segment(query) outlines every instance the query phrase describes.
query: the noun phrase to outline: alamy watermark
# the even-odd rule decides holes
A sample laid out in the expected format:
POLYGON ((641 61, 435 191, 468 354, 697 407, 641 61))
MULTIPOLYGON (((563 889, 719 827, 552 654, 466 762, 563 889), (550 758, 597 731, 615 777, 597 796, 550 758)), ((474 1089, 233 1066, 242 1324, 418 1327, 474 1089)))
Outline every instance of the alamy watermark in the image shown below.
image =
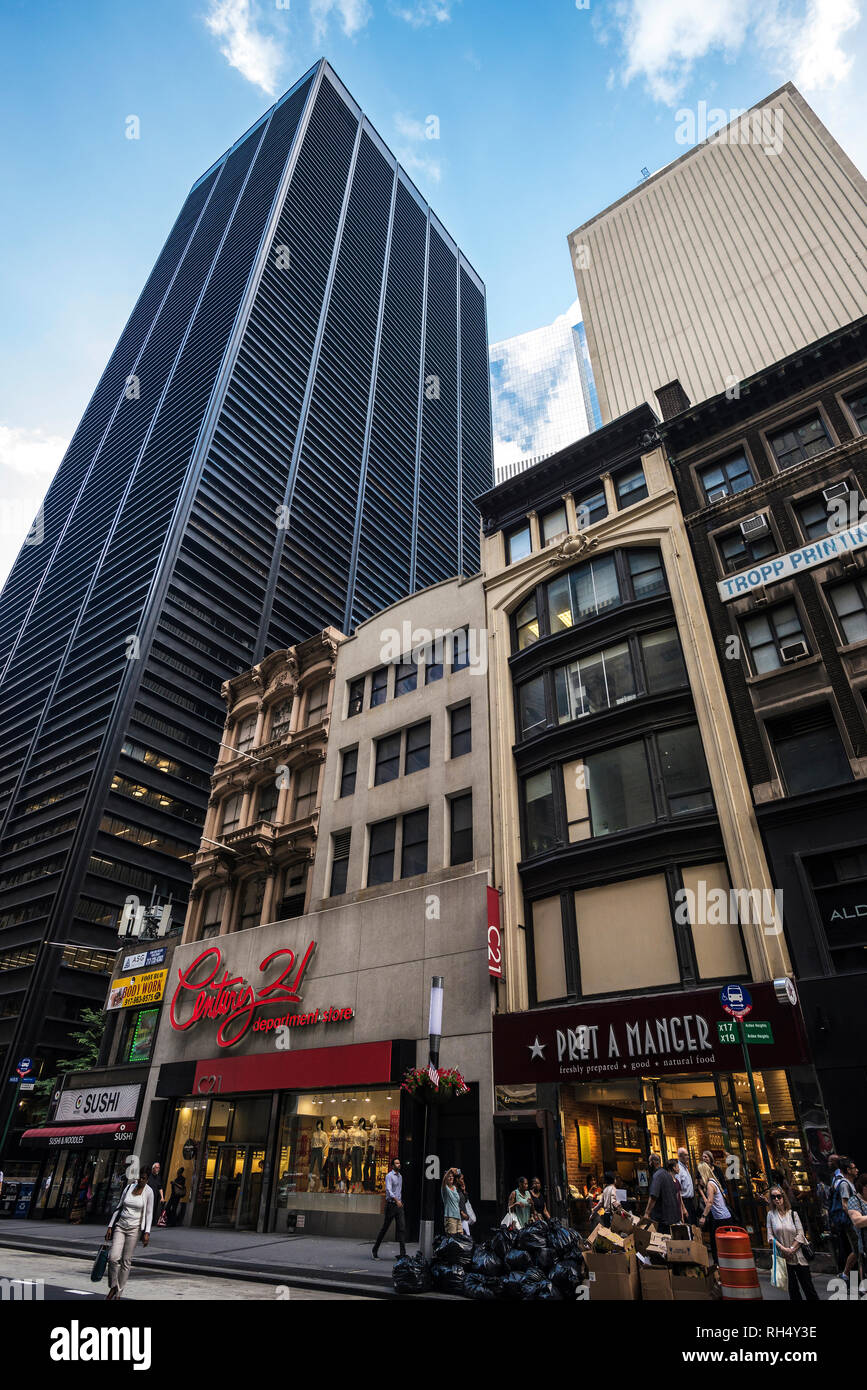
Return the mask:
POLYGON ((681 888, 674 893, 676 906, 674 920, 679 926, 698 923, 711 926, 736 924, 761 926, 764 934, 770 936, 782 935, 783 928, 783 889, 726 889, 708 886, 705 880, 699 880, 697 892, 690 888, 681 888))
POLYGON ((763 107, 750 111, 739 109, 708 108, 708 102, 698 101, 696 108, 680 108, 675 115, 677 126, 675 140, 677 144, 693 146, 712 139, 718 144, 733 145, 754 145, 761 148, 766 156, 773 157, 782 153, 784 138, 784 111, 780 108, 763 107))

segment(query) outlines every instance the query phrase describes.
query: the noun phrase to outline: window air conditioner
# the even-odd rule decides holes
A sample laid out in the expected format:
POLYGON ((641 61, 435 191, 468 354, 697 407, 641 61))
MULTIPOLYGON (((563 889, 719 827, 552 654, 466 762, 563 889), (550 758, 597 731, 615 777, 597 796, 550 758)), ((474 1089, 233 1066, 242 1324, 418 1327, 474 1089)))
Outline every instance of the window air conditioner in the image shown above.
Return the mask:
POLYGON ((768 534, 770 530, 767 514, 760 513, 741 521, 740 530, 743 537, 749 540, 758 538, 768 534))
POLYGON ((710 490, 707 494, 708 502, 712 503, 728 496, 728 488, 725 486, 720 486, 710 490))
POLYGON ((851 489, 848 481, 842 481, 833 484, 822 490, 822 495, 826 502, 842 497, 847 497, 851 489))
POLYGON ((807 643, 803 640, 799 640, 794 642, 781 645, 780 650, 781 659, 785 662, 794 662, 809 654, 809 649, 807 643))

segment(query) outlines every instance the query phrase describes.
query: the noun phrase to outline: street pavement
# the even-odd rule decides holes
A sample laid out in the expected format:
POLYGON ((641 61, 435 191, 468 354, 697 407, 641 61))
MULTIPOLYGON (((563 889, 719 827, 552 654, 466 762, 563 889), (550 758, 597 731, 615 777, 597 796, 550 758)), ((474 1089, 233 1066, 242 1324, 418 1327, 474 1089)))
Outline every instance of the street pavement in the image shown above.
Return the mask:
MULTIPOLYGON (((142 1269, 137 1256, 123 1302, 139 1302, 173 1300, 232 1301, 371 1301, 368 1295, 343 1293, 332 1290, 311 1290, 274 1283, 254 1282, 227 1278, 171 1273, 142 1269)), ((0 1302, 63 1301, 70 1302, 105 1301, 108 1285, 105 1279, 98 1284, 90 1282, 90 1262, 79 1256, 39 1254, 29 1251, 17 1251, 7 1247, 0 1250, 0 1302)))

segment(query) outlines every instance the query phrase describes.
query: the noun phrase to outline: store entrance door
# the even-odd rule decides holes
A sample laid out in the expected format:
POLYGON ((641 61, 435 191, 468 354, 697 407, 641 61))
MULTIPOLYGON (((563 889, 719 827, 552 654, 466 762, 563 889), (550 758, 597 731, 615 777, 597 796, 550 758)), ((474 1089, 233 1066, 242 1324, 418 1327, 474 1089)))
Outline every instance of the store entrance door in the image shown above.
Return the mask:
POLYGON ((254 1229, 256 1225, 242 1219, 246 1214, 245 1191, 250 1181, 251 1145, 219 1144, 217 1150, 208 1221, 208 1226, 239 1229, 254 1229))

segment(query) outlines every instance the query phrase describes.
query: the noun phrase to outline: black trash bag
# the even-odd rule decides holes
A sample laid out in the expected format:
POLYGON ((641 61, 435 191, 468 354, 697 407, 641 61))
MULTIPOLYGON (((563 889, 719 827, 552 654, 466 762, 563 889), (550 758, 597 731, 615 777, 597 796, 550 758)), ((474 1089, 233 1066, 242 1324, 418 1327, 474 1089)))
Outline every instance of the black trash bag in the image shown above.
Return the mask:
POLYGON ((461 1264, 466 1267, 470 1266, 472 1261, 473 1247, 472 1238, 462 1234, 444 1235, 436 1247, 434 1258, 437 1263, 454 1264, 461 1264))
POLYGON ((555 1253, 546 1246, 542 1250, 538 1251, 535 1256, 535 1265, 547 1275, 550 1277, 550 1272, 557 1260, 555 1253))
POLYGON ((503 1260, 491 1249, 490 1244, 481 1244, 474 1247, 472 1258, 472 1270, 476 1273, 489 1277, 501 1275, 503 1271, 503 1260))
POLYGON ((439 1292, 459 1295, 463 1295, 465 1291, 465 1271, 463 1265, 459 1263, 449 1265, 440 1262, 436 1262, 431 1265, 430 1271, 434 1289, 439 1292))
POLYGON ((505 1266, 509 1272, 515 1271, 522 1272, 528 1271, 532 1264, 532 1257, 529 1251, 518 1249, 513 1249, 506 1254, 505 1261, 505 1266))
POLYGON ((563 1301, 563 1296, 549 1280, 544 1285, 540 1286, 539 1290, 533 1294, 533 1298, 545 1301, 563 1301))
POLYGON ((563 1296, 573 1297, 578 1286, 581 1281, 581 1271, 578 1261, 572 1258, 558 1260, 551 1272, 551 1281, 563 1296))
POLYGON ((464 1279, 464 1295, 470 1299, 492 1301, 497 1298, 497 1293, 491 1288, 491 1284, 499 1281, 490 1281, 481 1274, 470 1272, 464 1279))
POLYGON ((545 1232, 535 1223, 526 1227, 518 1233, 515 1243, 516 1249, 525 1250, 535 1259, 539 1252, 545 1249, 547 1244, 545 1232))
POLYGON ((505 1261, 505 1257, 509 1250, 513 1248, 517 1231, 500 1226, 496 1231, 493 1236, 490 1243, 492 1251, 496 1254, 501 1261, 505 1261))
POLYGON ((542 1272, 536 1268, 532 1267, 525 1272, 522 1278, 521 1297, 526 1300, 536 1297, 542 1288, 549 1283, 542 1272))
POLYGON ((547 1240, 548 1247, 554 1251, 559 1259, 567 1258, 578 1252, 580 1248, 579 1239, 576 1233, 562 1226, 559 1222, 552 1220, 549 1224, 547 1240))
POLYGON ((393 1265, 393 1282, 396 1293, 400 1295, 418 1294, 428 1292, 431 1288, 431 1278, 427 1263, 422 1253, 418 1252, 415 1256, 402 1256, 393 1265))
POLYGON ((503 1297, 507 1298, 520 1299, 523 1295, 523 1281, 526 1275, 527 1271, 517 1270, 512 1270, 505 1277, 502 1282, 502 1293, 503 1297))
POLYGON ((486 1277, 486 1284, 495 1297, 499 1299, 503 1297, 503 1289, 504 1281, 503 1277, 486 1277))

